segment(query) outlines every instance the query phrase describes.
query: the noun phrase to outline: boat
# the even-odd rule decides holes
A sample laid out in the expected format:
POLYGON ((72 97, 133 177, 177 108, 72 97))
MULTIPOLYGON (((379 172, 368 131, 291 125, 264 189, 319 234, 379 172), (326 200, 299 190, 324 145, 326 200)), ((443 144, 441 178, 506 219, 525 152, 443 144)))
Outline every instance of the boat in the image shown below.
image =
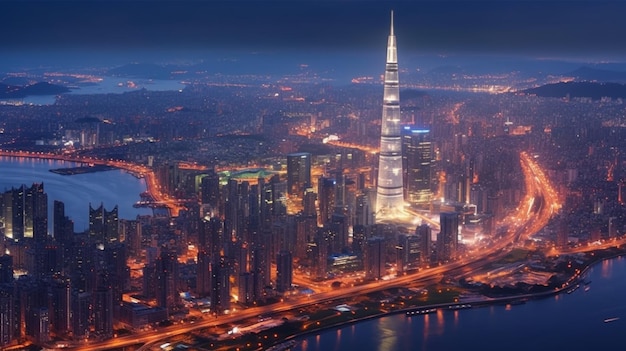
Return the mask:
POLYGON ((406 312, 406 316, 421 315, 427 314, 436 313, 437 309, 435 308, 432 308, 428 309, 420 309, 408 311, 406 312))
POLYGON ((590 286, 586 285, 588 286, 585 286, 584 291, 586 292, 590 290, 590 286))
POLYGON ((604 320, 604 323, 608 323, 613 322, 620 319, 619 317, 611 317, 613 318, 608 318, 604 320))

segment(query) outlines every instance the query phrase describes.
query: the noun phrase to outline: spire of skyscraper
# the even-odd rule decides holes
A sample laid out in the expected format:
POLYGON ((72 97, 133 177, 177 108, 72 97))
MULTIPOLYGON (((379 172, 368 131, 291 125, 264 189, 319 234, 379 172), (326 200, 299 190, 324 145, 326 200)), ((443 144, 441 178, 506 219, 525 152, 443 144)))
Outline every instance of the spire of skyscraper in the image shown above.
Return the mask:
POLYGON ((388 38, 386 68, 385 67, 381 135, 377 191, 376 211, 379 217, 395 216, 393 215, 404 208, 403 189, 402 158, 399 95, 399 86, 396 41, 393 25, 393 12, 392 10, 390 33, 388 38))

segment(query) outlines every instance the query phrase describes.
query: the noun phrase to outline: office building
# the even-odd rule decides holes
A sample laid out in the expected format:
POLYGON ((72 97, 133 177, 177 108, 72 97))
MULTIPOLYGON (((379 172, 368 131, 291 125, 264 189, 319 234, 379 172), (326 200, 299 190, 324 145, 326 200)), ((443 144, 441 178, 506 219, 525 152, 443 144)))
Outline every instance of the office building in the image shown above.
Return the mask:
POLYGON ((48 221, 47 204, 47 195, 44 191, 44 187, 43 183, 33 183, 30 188, 23 185, 18 188, 14 188, 3 193, 1 203, 2 209, 0 213, 3 220, 5 237, 18 241, 28 238, 34 239, 37 242, 42 243, 46 241, 47 237, 47 225, 48 221))
POLYGON ((228 263, 226 257, 222 256, 213 259, 211 266, 211 285, 212 283, 211 292, 211 309, 214 314, 219 315, 230 309, 230 268, 228 263))
POLYGON ((89 227, 88 232, 90 237, 100 242, 106 243, 120 240, 119 239, 119 229, 118 208, 117 204, 111 211, 107 211, 102 203, 98 208, 93 208, 90 202, 89 207, 89 227))
POLYGON ((285 250, 281 250, 278 254, 276 258, 277 271, 276 284, 276 290, 280 292, 284 292, 291 289, 293 279, 292 256, 290 252, 285 250))
POLYGON ((294 195, 300 197, 302 197, 306 188, 311 185, 311 161, 312 155, 309 153, 293 153, 287 155, 287 186, 289 195, 294 195))
POLYGON ((428 209, 432 200, 433 194, 432 190, 433 170, 433 147, 430 130, 411 126, 405 126, 402 130, 402 143, 405 196, 405 200, 412 205, 424 209, 428 209))
POLYGON ((456 259, 458 251, 458 238, 459 214, 455 212, 442 212, 440 215, 440 232, 437 236, 437 246, 438 260, 443 262, 456 259))

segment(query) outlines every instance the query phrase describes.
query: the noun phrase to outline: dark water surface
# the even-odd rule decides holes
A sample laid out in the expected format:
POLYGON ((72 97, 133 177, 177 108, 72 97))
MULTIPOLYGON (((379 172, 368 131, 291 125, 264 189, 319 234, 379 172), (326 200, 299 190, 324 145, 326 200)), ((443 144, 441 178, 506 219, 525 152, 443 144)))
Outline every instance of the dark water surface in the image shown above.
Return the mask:
POLYGON ((302 338, 293 350, 302 351, 332 351, 337 350, 380 351, 421 350, 435 351, 442 350, 510 350, 621 350, 625 349, 626 321, 626 258, 622 257, 596 263, 586 274, 586 281, 590 282, 586 291, 584 283, 571 294, 564 293, 548 298, 529 301, 525 304, 512 306, 498 305, 453 311, 439 311, 435 314, 409 317, 401 314, 365 321, 338 329, 325 331, 302 338), (610 318, 615 320, 604 322, 610 318))

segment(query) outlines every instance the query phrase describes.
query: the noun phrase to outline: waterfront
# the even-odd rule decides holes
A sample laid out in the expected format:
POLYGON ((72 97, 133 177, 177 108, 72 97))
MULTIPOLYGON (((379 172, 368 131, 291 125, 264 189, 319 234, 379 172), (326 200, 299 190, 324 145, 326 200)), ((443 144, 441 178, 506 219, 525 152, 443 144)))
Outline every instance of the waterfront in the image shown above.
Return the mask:
POLYGON ((134 208, 133 204, 140 199, 140 193, 146 191, 146 184, 144 179, 138 179, 129 173, 122 170, 111 170, 104 172, 99 172, 70 175, 61 175, 48 171, 53 169, 76 167, 78 163, 45 159, 6 157, 0 157, 0 190, 4 191, 24 184, 29 187, 34 183, 44 183, 44 190, 48 196, 49 231, 52 227, 53 201, 58 200, 64 202, 66 215, 74 221, 76 233, 88 229, 89 204, 97 208, 102 202, 106 209, 110 210, 117 204, 119 211, 119 219, 134 219, 138 215, 152 214, 152 210, 148 208, 134 208))
POLYGON ((435 314, 407 317, 404 313, 373 319, 310 335, 299 339, 294 351, 321 351, 357 349, 361 351, 376 350, 458 350, 462 349, 499 350, 561 349, 578 350, 608 349, 621 339, 626 321, 626 303, 623 299, 623 292, 626 287, 626 258, 622 257, 600 262, 591 267, 585 276, 587 290, 582 287, 569 294, 562 293, 548 298, 533 300, 521 305, 493 305, 453 311, 439 311, 435 314))

